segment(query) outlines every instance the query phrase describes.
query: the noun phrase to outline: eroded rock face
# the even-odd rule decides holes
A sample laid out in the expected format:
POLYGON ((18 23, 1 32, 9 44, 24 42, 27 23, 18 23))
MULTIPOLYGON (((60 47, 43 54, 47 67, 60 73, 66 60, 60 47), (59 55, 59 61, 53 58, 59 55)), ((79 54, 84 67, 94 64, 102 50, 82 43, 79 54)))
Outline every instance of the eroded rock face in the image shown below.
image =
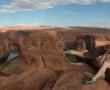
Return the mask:
MULTIPOLYGON (((88 66, 84 64, 80 64, 70 65, 70 61, 68 60, 67 59, 63 51, 64 49, 68 49, 70 48, 80 50, 85 49, 84 44, 84 36, 89 34, 93 36, 96 40, 96 44, 98 47, 98 45, 101 47, 96 48, 95 55, 98 54, 97 56, 102 55, 105 51, 104 47, 99 45, 100 44, 97 45, 97 40, 98 42, 103 42, 107 41, 107 45, 109 41, 109 36, 106 37, 106 33, 105 32, 96 34, 96 30, 95 32, 90 32, 86 31, 82 32, 83 31, 77 31, 61 29, 48 29, 48 30, 28 31, 12 31, 0 34, 0 56, 4 55, 7 52, 9 52, 11 47, 13 47, 13 42, 20 45, 21 50, 22 54, 21 55, 18 59, 14 61, 2 71, 6 74, 10 76, 6 76, 0 73, 0 90, 109 90, 110 88, 110 87, 107 82, 103 80, 98 80, 97 84, 91 85, 89 86, 82 83, 85 77, 92 76, 94 75, 94 71, 88 66)), ((104 45, 106 44, 105 42, 104 45)), ((108 31, 107 34, 108 35, 108 31)))
POLYGON ((53 31, 50 31, 46 32, 48 31, 41 32, 43 31, 34 32, 36 31, 29 32, 31 31, 20 31, 16 32, 10 32, 3 34, 3 36, 1 38, 1 48, 0 46, 1 52, 1 56, 5 54, 5 53, 10 51, 10 47, 12 47, 13 43, 13 42, 20 45, 21 50, 22 54, 21 55, 21 59, 25 61, 25 63, 38 67, 44 67, 44 66, 56 69, 65 69, 65 65, 66 66, 68 62, 65 57, 65 54, 63 52, 64 47, 64 43, 57 37, 57 33, 53 31), (7 33, 8 35, 6 38, 7 33))
POLYGON ((39 68, 39 70, 34 69, 36 68, 32 68, 27 71, 23 73, 16 75, 12 75, 8 77, 0 77, 0 90, 51 90, 51 88, 52 88, 54 84, 57 79, 57 76, 54 70, 46 68, 39 68))
MULTIPOLYGON (((68 62, 66 58, 64 53, 63 52, 64 49, 70 49, 70 48, 78 50, 82 50, 87 48, 88 47, 90 48, 91 44, 93 47, 90 49, 93 50, 92 53, 97 54, 97 52, 101 52, 102 55, 104 53, 104 49, 101 48, 100 51, 97 46, 97 40, 98 42, 100 41, 102 42, 109 41, 107 38, 108 32, 99 32, 97 35, 95 30, 95 32, 82 31, 74 30, 76 31, 69 29, 71 30, 59 29, 58 30, 52 29, 48 30, 28 31, 11 31, 6 33, 2 33, 0 36, 0 54, 1 56, 5 54, 5 53, 10 51, 10 47, 11 47, 13 42, 14 42, 20 45, 22 53, 22 61, 23 59, 26 63, 31 64, 40 67, 46 66, 45 65, 52 68, 58 69, 62 68, 63 69, 68 62), (93 36, 91 37, 96 40, 96 47, 94 51, 94 48, 95 44, 93 40, 94 46, 90 41, 90 45, 89 46, 85 45, 85 41, 87 41, 85 37, 85 36, 89 36, 93 36), (60 64, 58 63, 61 62, 60 64), (47 63, 48 61, 48 65, 47 63), (54 62, 55 61, 57 62, 54 62), (60 65, 61 64, 63 65, 60 65)), ((108 45, 108 42, 107 43, 108 45)))
POLYGON ((84 64, 79 63, 77 64, 69 65, 67 70, 66 70, 62 72, 60 70, 60 75, 58 75, 58 73, 54 70, 47 68, 41 68, 37 69, 35 68, 31 68, 24 72, 20 74, 8 76, 7 77, 3 76, 0 77, 0 90, 109 90, 110 86, 109 85, 106 81, 102 80, 98 80, 96 84, 90 85, 85 85, 83 84, 83 80, 88 77, 93 76, 94 72, 91 68, 84 64))
POLYGON ((89 85, 88 85, 83 84, 83 81, 88 77, 92 77, 93 75, 93 71, 91 71, 91 69, 87 66, 83 64, 81 65, 72 65, 71 68, 73 68, 69 70, 58 79, 52 90, 109 90, 110 88, 109 84, 105 81, 103 80, 98 80, 95 84, 89 85))

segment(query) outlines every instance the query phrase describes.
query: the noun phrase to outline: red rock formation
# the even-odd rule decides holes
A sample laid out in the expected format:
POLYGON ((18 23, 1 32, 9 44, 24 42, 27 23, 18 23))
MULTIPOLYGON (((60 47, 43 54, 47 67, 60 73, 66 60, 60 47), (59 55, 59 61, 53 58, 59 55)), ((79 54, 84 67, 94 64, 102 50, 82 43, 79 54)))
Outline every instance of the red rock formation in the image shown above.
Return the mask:
POLYGON ((35 68, 31 68, 33 69, 28 69, 30 70, 26 71, 23 73, 16 75, 12 75, 8 77, 0 77, 0 90, 51 90, 54 84, 57 79, 57 75, 56 75, 55 71, 52 70, 47 68, 39 68, 39 70, 36 70, 35 68))
POLYGON ((64 53, 63 50, 65 49, 74 48, 75 41, 79 41, 77 43, 77 48, 79 51, 79 48, 82 49, 84 48, 82 44, 84 43, 82 38, 86 35, 91 35, 96 38, 97 46, 95 54, 99 55, 104 53, 105 49, 103 49, 103 45, 108 44, 110 44, 108 35, 110 34, 110 31, 103 31, 101 28, 101 32, 97 31, 98 32, 96 35, 96 29, 92 31, 88 31, 88 28, 82 28, 84 29, 79 28, 83 31, 78 30, 78 28, 71 29, 57 28, 35 30, 31 30, 31 31, 26 28, 28 30, 22 31, 9 31, 5 33, 0 33, 0 56, 4 55, 5 54, 10 51, 11 47, 13 47, 13 42, 19 44, 21 49, 22 54, 21 54, 20 58, 16 60, 13 62, 3 70, 4 73, 11 76, 3 76, 3 73, 0 77, 0 90, 109 90, 110 87, 106 81, 102 80, 100 80, 95 84, 91 86, 87 86, 82 83, 83 79, 88 75, 85 74, 89 74, 90 76, 94 74, 93 70, 84 64, 84 65, 79 66, 75 65, 70 66, 70 61, 66 58, 64 53), (99 43, 99 42, 103 42, 104 43, 99 43), (100 53, 97 52, 101 51, 100 52, 100 53))
POLYGON ((95 84, 89 85, 87 85, 83 84, 83 81, 88 77, 92 76, 93 75, 91 69, 87 66, 83 64, 79 64, 81 65, 72 65, 71 68, 72 69, 70 69, 63 74, 62 75, 57 81, 52 90, 109 90, 110 88, 109 84, 105 81, 103 80, 98 80, 95 84))
POLYGON ((8 32, 3 35, 3 37, 1 37, 2 42, 1 46, 2 46, 0 49, 2 50, 1 53, 4 53, 2 55, 9 51, 12 46, 12 44, 13 42, 19 44, 21 48, 22 56, 21 54, 21 59, 25 61, 27 63, 32 65, 37 66, 43 67, 44 66, 56 69, 64 69, 66 65, 68 62, 65 57, 65 54, 63 53, 64 43, 60 40, 59 39, 56 35, 56 31, 55 33, 51 31, 43 31, 45 32, 39 31, 38 32, 32 31, 34 32, 26 31, 19 31, 17 32, 8 32), (7 37, 5 36, 8 35, 7 37), (3 49, 4 47, 4 51, 3 49), (4 39, 5 38, 7 39, 4 39))

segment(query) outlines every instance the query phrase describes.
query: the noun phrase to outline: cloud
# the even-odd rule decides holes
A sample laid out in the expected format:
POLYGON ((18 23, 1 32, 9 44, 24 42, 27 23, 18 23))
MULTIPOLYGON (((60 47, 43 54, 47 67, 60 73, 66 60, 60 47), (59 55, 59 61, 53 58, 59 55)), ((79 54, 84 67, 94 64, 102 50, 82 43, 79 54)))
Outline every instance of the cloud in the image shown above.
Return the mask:
POLYGON ((72 15, 76 14, 77 12, 72 11, 68 10, 67 11, 66 9, 65 14, 72 15))
POLYGON ((101 2, 110 3, 110 0, 11 0, 9 4, 4 5, 0 5, 0 13, 3 13, 7 12, 14 13, 18 11, 33 11, 39 9, 45 9, 52 8, 58 5, 71 4, 84 4, 82 5, 90 4, 98 2, 101 2))

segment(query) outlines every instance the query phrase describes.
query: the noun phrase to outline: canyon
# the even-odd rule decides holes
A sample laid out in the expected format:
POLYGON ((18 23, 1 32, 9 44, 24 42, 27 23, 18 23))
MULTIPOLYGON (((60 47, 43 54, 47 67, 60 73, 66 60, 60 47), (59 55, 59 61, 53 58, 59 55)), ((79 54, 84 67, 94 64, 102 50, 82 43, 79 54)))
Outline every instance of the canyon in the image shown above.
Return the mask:
POLYGON ((94 74, 94 70, 89 66, 83 63, 72 63, 66 56, 64 52, 65 50, 72 49, 79 51, 83 51, 86 47, 85 44, 86 36, 90 36, 94 38, 95 42, 95 48, 92 48, 92 50, 90 54, 92 57, 92 55, 96 57, 104 54, 105 50, 105 48, 109 48, 110 46, 110 29, 100 28, 80 27, 66 27, 68 28, 62 27, 42 27, 38 28, 34 26, 33 27, 19 26, 21 28, 15 27, 11 28, 7 27, 5 27, 5 33, 3 30, 4 27, 0 28, 0 39, 0 57, 1 57, 10 51, 10 47, 12 47, 13 43, 15 43, 19 45, 21 50, 21 54, 19 58, 18 58, 12 62, 1 71, 0 76, 0 90, 109 90, 110 88, 109 81, 103 80, 98 80, 95 84, 91 85, 84 85, 83 82, 84 78, 88 76, 93 76, 94 74))

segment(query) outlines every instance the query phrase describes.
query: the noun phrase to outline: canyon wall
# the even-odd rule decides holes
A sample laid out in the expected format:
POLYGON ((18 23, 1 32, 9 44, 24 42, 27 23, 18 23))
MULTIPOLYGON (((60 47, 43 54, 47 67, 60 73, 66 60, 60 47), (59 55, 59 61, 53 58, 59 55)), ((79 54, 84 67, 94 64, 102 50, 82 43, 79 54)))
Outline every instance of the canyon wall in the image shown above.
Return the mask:
MULTIPOLYGON (((57 69, 64 69, 68 62, 67 58, 66 58, 63 50, 70 49, 82 50, 85 49, 85 45, 84 44, 85 40, 85 36, 89 35, 90 36, 94 38, 95 38, 96 44, 96 46, 102 46, 110 43, 108 35, 110 32, 106 31, 102 33, 102 31, 97 31, 97 34, 95 31, 91 32, 87 31, 89 30, 83 31, 70 29, 58 28, 53 28, 55 29, 51 29, 32 31, 28 30, 22 31, 9 31, 5 33, 1 33, 0 38, 0 56, 2 56, 8 52, 10 51, 10 49, 13 45, 13 43, 20 45, 21 50, 22 54, 21 57, 26 63, 31 64, 34 66, 42 67, 46 65, 48 67, 54 68, 57 69), (101 45, 100 43, 101 41, 101 45)), ((102 51, 103 53, 103 50, 102 51)))
POLYGON ((103 28, 101 31, 95 30, 94 29, 89 31, 89 29, 87 28, 73 28, 66 28, 68 29, 62 28, 52 28, 54 29, 31 30, 19 31, 21 30, 16 31, 12 30, 4 33, 0 33, 0 57, 1 57, 10 51, 13 46, 13 42, 19 45, 21 50, 21 56, 17 59, 14 61, 2 71, 4 73, 0 73, 0 90, 74 90, 72 89, 79 90, 109 90, 110 87, 108 83, 104 80, 100 80, 95 84, 90 86, 86 85, 83 84, 83 80, 88 76, 93 76, 94 72, 94 70, 85 64, 73 64, 69 61, 64 53, 64 50, 71 49, 79 50, 80 51, 86 49, 85 42, 87 38, 84 37, 89 36, 95 39, 96 44, 95 51, 94 53, 100 55, 104 53, 105 51, 105 46, 109 47, 110 43, 110 39, 109 34, 110 36, 110 32, 109 30, 105 30, 104 32, 103 28), (101 85, 103 84, 104 86, 101 85))

